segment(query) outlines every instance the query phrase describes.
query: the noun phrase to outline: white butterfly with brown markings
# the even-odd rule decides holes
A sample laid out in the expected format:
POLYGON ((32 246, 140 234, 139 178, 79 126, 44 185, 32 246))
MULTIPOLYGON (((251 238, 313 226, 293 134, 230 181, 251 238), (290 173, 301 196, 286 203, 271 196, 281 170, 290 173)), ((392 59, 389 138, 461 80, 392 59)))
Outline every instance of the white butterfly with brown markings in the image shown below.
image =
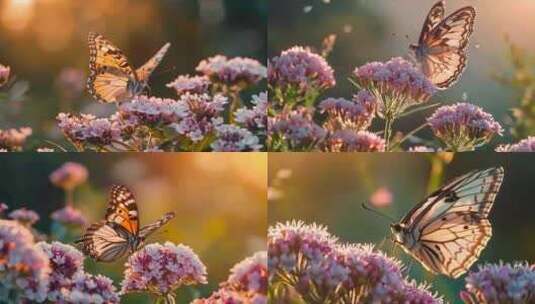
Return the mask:
POLYGON ((430 195, 410 211, 400 222, 391 225, 393 242, 398 245, 407 253, 416 259, 429 271, 433 273, 439 273, 453 278, 457 278, 465 273, 476 261, 492 235, 492 229, 488 216, 501 185, 505 171, 501 167, 471 172, 454 179, 430 195))
POLYGON ((466 50, 468 46, 469 39, 473 32, 476 12, 472 6, 462 7, 445 18, 445 1, 441 0, 434 5, 428 14, 423 26, 418 43, 419 44, 410 46, 411 53, 422 71, 431 82, 439 89, 446 89, 452 86, 460 77, 466 67, 467 59, 466 50))

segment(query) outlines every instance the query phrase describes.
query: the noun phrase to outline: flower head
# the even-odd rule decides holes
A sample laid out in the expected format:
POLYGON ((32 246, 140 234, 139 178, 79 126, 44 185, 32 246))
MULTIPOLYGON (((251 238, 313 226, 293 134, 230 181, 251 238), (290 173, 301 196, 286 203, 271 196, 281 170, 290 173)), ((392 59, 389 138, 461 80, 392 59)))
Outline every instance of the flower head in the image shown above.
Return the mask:
POLYGON ((78 145, 84 144, 86 143, 94 145, 103 146, 110 145, 115 140, 120 139, 121 129, 119 124, 107 118, 97 118, 90 114, 82 114, 78 116, 66 113, 60 113, 57 117, 58 127, 70 141, 78 145))
POLYGON ((529 136, 531 137, 526 138, 515 144, 509 145, 502 145, 496 148, 497 153, 498 152, 535 152, 535 137, 533 136, 529 136))
POLYGON ((150 292, 159 295, 164 295, 172 293, 178 288, 184 285, 201 284, 206 284, 206 268, 195 253, 189 247, 182 245, 176 245, 167 241, 164 245, 158 244, 150 244, 130 256, 125 266, 124 279, 121 284, 122 288, 120 293, 141 292, 150 292))
POLYGON ((331 152, 385 152, 385 143, 384 139, 371 132, 365 131, 360 131, 356 132, 352 130, 339 130, 329 135, 324 144, 324 150, 331 152))
POLYGON ((202 94, 207 93, 211 83, 207 76, 199 76, 179 75, 175 80, 167 84, 166 86, 175 90, 177 95, 181 95, 185 93, 198 94, 202 94))
POLYGON ((177 115, 174 109, 176 105, 176 100, 170 99, 164 99, 155 97, 139 96, 135 98, 130 102, 121 103, 119 109, 120 117, 124 120, 128 121, 133 124, 141 124, 156 125, 158 124, 165 125, 173 123, 177 121, 177 115))
POLYGON ((381 187, 372 193, 369 200, 372 205, 379 208, 388 206, 392 204, 393 196, 392 192, 386 187, 381 187))
POLYGON ((216 139, 211 145, 213 151, 226 152, 234 152, 257 151, 261 150, 263 146, 259 143, 259 139, 248 130, 241 128, 237 126, 233 125, 224 124, 216 127, 216 139))
POLYGON ((82 226, 86 224, 87 220, 80 210, 76 209, 69 204, 64 207, 53 212, 50 217, 54 220, 63 224, 69 225, 82 226))
POLYGON ((264 294, 267 294, 267 251, 260 251, 242 261, 235 265, 230 271, 231 273, 228 278, 226 284, 233 287, 234 289, 264 294))
POLYGON ((35 211, 26 209, 27 208, 20 208, 22 209, 17 209, 11 212, 9 215, 10 218, 17 221, 26 226, 30 226, 34 224, 39 220, 39 216, 35 211))
POLYGON ((216 126, 221 125, 223 122, 221 115, 227 102, 227 98, 221 95, 210 96, 206 94, 200 95, 188 93, 181 95, 174 108, 174 110, 179 119, 178 122, 171 125, 178 133, 187 137, 192 141, 197 142, 201 140, 207 135, 213 132, 216 126))
POLYGON ((59 74, 56 80, 56 85, 63 97, 67 99, 73 99, 79 97, 83 91, 85 87, 85 77, 84 72, 80 69, 69 67, 62 69, 59 74))
POLYGON ((270 86, 276 90, 280 90, 285 95, 296 95, 302 97, 309 95, 315 95, 327 89, 335 86, 336 82, 333 69, 324 58, 303 47, 296 46, 282 52, 281 55, 273 58, 268 63, 268 81, 270 86))
POLYGON ((302 107, 298 107, 297 109, 288 113, 284 113, 268 120, 268 131, 272 141, 279 138, 286 142, 291 150, 308 150, 314 147, 323 141, 326 135, 326 131, 314 122, 312 118, 312 110, 302 107))
POLYGON ((268 97, 267 92, 263 92, 257 95, 253 95, 251 102, 254 106, 250 109, 246 108, 247 107, 240 108, 234 113, 236 122, 242 125, 248 129, 252 131, 264 131, 267 126, 267 119, 268 97))
POLYGON ((214 82, 225 84, 235 88, 236 89, 240 89, 257 83, 266 77, 266 68, 259 61, 249 58, 237 57, 230 59, 221 55, 218 55, 201 61, 197 67, 196 70, 208 77, 214 82))
POLYGON ((501 135, 503 130, 500 124, 494 120, 492 116, 473 104, 465 103, 459 103, 449 106, 445 106, 438 108, 432 116, 427 119, 427 121, 435 135, 448 146, 448 148, 454 151, 461 151, 472 150, 479 145, 487 143, 496 135, 501 135))
POLYGON ((8 129, 4 130, 0 129, 0 149, 5 149, 8 151, 20 151, 26 142, 28 137, 32 135, 32 129, 28 127, 24 127, 17 129, 8 129))
POLYGON ((2 87, 5 85, 6 85, 9 80, 10 74, 10 68, 9 66, 5 66, 1 64, 0 65, 0 87, 2 87))
POLYGON ((68 303, 103 303, 110 304, 119 303, 120 299, 112 280, 102 275, 94 275, 83 272, 77 272, 73 277, 71 288, 64 293, 64 300, 68 303))
POLYGON ((377 111, 380 116, 391 119, 396 118, 408 108, 412 106, 426 102, 436 93, 437 89, 420 70, 415 67, 408 61, 400 57, 396 57, 386 62, 371 62, 355 69, 353 73, 356 83, 361 87, 371 92, 376 96, 378 103, 377 111))
POLYGON ((50 174, 49 179, 54 185, 67 191, 69 191, 86 182, 89 174, 87 168, 83 165, 78 163, 72 162, 67 162, 50 174))
POLYGON ((353 97, 353 102, 342 98, 327 98, 318 105, 322 112, 327 113, 327 119, 325 123, 325 128, 332 132, 343 129, 350 129, 356 131, 366 130, 370 125, 374 116, 376 104, 376 98, 370 93, 363 90, 353 97))
POLYGON ((205 299, 198 299, 194 300, 191 304, 267 304, 267 296, 259 294, 253 293, 246 293, 228 289, 222 288, 213 293, 211 296, 205 299))

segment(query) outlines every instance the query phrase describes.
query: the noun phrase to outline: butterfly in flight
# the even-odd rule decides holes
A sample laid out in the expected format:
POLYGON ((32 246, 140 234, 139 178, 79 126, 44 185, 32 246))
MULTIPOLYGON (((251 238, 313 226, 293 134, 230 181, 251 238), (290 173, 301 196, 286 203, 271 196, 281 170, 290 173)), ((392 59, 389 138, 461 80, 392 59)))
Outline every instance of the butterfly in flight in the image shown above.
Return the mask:
POLYGON ((391 225, 393 242, 398 245, 407 253, 417 260, 429 271, 433 273, 439 273, 453 278, 457 278, 467 272, 471 265, 476 261, 492 235, 492 229, 488 216, 501 185, 505 171, 501 167, 471 172, 454 179, 441 188, 431 194, 408 213, 400 222, 391 225))
POLYGON ((157 221, 139 229, 139 221, 137 204, 133 195, 125 186, 119 185, 114 185, 111 190, 110 195, 110 199, 106 213, 105 220, 92 224, 81 238, 75 241, 76 245, 81 249, 83 253, 100 262, 111 262, 117 260, 128 252, 131 254, 141 247, 148 236, 175 217, 173 212, 166 213, 157 221))
POLYGON ((90 54, 89 65, 90 72, 87 83, 88 91, 98 102, 109 103, 125 101, 143 93, 148 87, 149 78, 152 73, 157 67, 170 47, 170 43, 166 43, 159 51, 142 66, 136 70, 132 68, 123 52, 100 34, 90 32, 88 38, 89 50, 90 54))
POLYGON ((441 0, 434 5, 429 12, 425 21, 417 44, 410 45, 411 54, 422 71, 429 80, 439 89, 446 89, 450 87, 459 79, 465 68, 467 63, 467 59, 466 50, 468 46, 469 39, 473 32, 476 13, 475 9, 471 6, 461 8, 445 18, 445 1, 441 0))

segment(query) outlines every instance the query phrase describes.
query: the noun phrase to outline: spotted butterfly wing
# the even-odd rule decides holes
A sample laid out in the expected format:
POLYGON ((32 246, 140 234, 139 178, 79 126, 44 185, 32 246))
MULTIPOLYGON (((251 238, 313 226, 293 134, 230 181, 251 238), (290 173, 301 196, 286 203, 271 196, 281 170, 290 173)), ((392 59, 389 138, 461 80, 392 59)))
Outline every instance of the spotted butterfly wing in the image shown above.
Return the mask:
POLYGON ((398 224, 392 225, 392 230, 395 242, 424 266, 430 272, 443 274, 450 277, 457 278, 466 272, 477 259, 492 235, 492 229, 488 216, 501 185, 503 178, 503 167, 471 172, 455 179, 433 193, 409 212, 398 224))
POLYGON ((119 185, 113 185, 110 194, 110 199, 106 213, 105 218, 108 223, 114 223, 120 226, 132 235, 138 235, 139 231, 139 218, 137 205, 133 194, 125 186, 119 185))
POLYGON ((150 76, 160 63, 168 50, 170 46, 170 43, 166 43, 162 48, 142 66, 135 71, 136 75, 139 81, 145 84, 147 84, 150 76))
POLYGON ((444 19, 445 3, 443 0, 436 3, 429 12, 421 32, 418 45, 411 45, 411 49, 416 60, 422 71, 431 82, 439 89, 445 89, 453 85, 460 77, 466 66, 467 60, 466 51, 470 37, 473 32, 476 13, 475 9, 470 6, 461 8, 445 18, 444 19))

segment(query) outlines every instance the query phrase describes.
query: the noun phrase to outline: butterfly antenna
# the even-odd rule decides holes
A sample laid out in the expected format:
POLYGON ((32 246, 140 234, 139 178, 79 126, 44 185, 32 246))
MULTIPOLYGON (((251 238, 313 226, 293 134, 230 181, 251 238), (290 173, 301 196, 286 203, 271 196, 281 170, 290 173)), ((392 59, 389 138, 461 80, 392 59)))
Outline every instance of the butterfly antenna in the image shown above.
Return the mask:
POLYGON ((391 223, 396 222, 396 219, 381 212, 369 206, 365 203, 362 203, 362 205, 363 209, 364 209, 382 217, 390 220, 391 223))

